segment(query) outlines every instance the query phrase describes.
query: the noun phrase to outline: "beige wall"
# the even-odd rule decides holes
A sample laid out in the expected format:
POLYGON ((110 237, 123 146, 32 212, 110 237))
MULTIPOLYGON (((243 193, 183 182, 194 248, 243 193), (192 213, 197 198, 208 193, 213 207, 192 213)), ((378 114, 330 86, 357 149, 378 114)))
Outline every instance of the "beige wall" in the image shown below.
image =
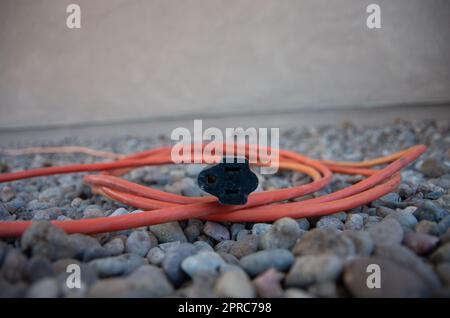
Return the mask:
POLYGON ((0 129, 7 128, 131 120, 135 119, 181 117, 191 114, 214 115, 233 112, 261 112, 275 109, 285 109, 382 105, 387 104, 450 101, 450 0, 403 0, 389 1, 335 0, 331 1, 315 0, 127 0, 0 0, 0 129), (379 3, 382 10, 382 30, 370 30, 365 27, 366 7, 371 2, 379 3), (67 3, 79 3, 82 10, 82 30, 69 30, 65 24, 67 3))

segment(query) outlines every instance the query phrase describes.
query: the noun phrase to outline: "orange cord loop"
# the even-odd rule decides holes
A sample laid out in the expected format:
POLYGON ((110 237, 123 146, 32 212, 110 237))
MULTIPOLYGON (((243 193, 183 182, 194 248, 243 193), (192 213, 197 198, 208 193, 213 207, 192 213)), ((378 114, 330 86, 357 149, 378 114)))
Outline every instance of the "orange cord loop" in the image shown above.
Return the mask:
MULTIPOLYGON (((89 234, 115 231, 192 218, 199 218, 205 220, 243 222, 259 222, 274 221, 283 217, 299 218, 324 215, 347 210, 369 203, 394 190, 401 182, 399 171, 418 158, 427 148, 423 145, 418 145, 389 156, 362 162, 340 162, 315 160, 291 151, 280 150, 280 169, 291 170, 306 174, 312 178, 311 183, 290 188, 251 193, 245 206, 224 206, 218 203, 216 197, 187 197, 169 193, 134 183, 118 177, 137 167, 168 164, 172 163, 171 156, 171 147, 157 148, 126 156, 96 151, 81 147, 75 147, 71 150, 63 149, 59 152, 65 153, 73 151, 119 159, 111 162, 67 165, 0 174, 0 182, 6 182, 33 177, 76 172, 101 171, 102 174, 85 176, 83 181, 93 187, 93 192, 125 204, 145 210, 141 213, 99 218, 51 222, 68 233, 82 233, 89 234), (366 176, 367 178, 353 185, 335 192, 312 199, 285 203, 278 202, 300 198, 326 187, 332 180, 333 172, 366 176), (370 168, 387 163, 386 167, 378 170, 370 168)), ((33 221, 1 221, 0 226, 0 237, 9 237, 20 236, 31 225, 33 221)), ((18 151, 17 154, 35 153, 40 150, 50 152, 41 148, 30 151, 18 151)), ((258 147, 246 146, 246 154, 257 151, 258 147)), ((232 149, 226 145, 225 149, 232 149)))

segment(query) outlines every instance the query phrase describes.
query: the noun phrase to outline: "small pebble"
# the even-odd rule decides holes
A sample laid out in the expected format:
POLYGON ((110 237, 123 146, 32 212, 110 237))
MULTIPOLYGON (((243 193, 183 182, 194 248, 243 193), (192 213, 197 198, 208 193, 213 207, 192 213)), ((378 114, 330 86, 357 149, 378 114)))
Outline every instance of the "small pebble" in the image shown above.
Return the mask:
POLYGON ((294 260, 294 257, 290 251, 283 249, 274 249, 270 250, 265 250, 261 251, 245 256, 240 259, 240 265, 249 275, 253 277, 258 275, 271 268, 273 268, 279 271, 286 271, 292 264, 294 260))
POLYGON ((163 260, 161 265, 163 269, 172 283, 177 286, 184 282, 187 277, 182 269, 181 265, 184 260, 190 256, 195 255, 198 251, 194 244, 186 243, 182 243, 168 251, 163 260))
POLYGON ((24 278, 28 281, 33 283, 39 280, 47 277, 51 277, 55 274, 51 263, 48 259, 40 255, 36 255, 29 259, 25 266, 23 273, 24 278))
POLYGON ((178 222, 174 221, 176 222, 172 222, 150 226, 151 231, 157 238, 160 243, 174 242, 176 241, 183 242, 187 242, 187 239, 185 235, 178 222))
POLYGON ((215 251, 219 253, 221 252, 228 253, 232 247, 236 242, 232 240, 226 240, 219 242, 214 248, 215 251))
POLYGON ((8 186, 4 186, 0 191, 0 199, 2 202, 6 202, 11 201, 14 197, 15 199, 15 192, 12 188, 8 186))
POLYGON ((258 276, 253 280, 253 284, 256 290, 257 296, 264 298, 279 298, 283 297, 283 289, 281 285, 281 281, 284 276, 282 273, 278 272, 272 268, 258 276))
POLYGON ((415 207, 411 207, 401 210, 397 210, 390 214, 384 219, 386 220, 392 218, 396 220, 402 227, 405 232, 411 230, 413 230, 418 223, 417 219, 416 218, 413 213, 415 209, 415 207))
POLYGON ((299 256, 309 255, 326 254, 333 254, 343 258, 352 257, 355 253, 355 247, 351 239, 343 235, 338 231, 334 229, 320 229, 316 228, 307 232, 293 248, 294 255, 299 256))
POLYGON ((319 221, 316 224, 316 228, 325 229, 333 229, 342 230, 344 226, 344 225, 341 220, 336 217, 332 216, 323 216, 325 217, 321 217, 319 221))
POLYGON ((450 262, 450 243, 446 243, 437 249, 430 257, 430 259, 433 263, 438 264, 444 262, 450 262))
POLYGON ((347 219, 345 222, 344 227, 344 229, 349 230, 354 230, 358 231, 363 229, 364 225, 364 221, 363 217, 359 214, 348 214, 347 219))
POLYGON ((13 283, 17 283, 22 280, 23 274, 27 264, 27 259, 24 254, 22 254, 19 250, 15 249, 11 249, 6 256, 3 262, 2 266, 0 270, 0 276, 7 280, 9 282, 13 283))
POLYGON ((426 220, 436 222, 438 222, 448 215, 448 212, 444 209, 438 206, 431 201, 429 200, 425 200, 423 204, 421 205, 415 210, 414 215, 418 221, 426 220))
POLYGON ((343 234, 351 239, 353 243, 355 249, 355 253, 358 255, 363 256, 370 256, 374 248, 374 244, 372 239, 369 233, 364 231, 344 230, 343 234))
POLYGON ((84 210, 83 214, 84 218, 92 218, 103 217, 104 215, 103 211, 102 210, 99 206, 95 205, 88 205, 84 210))
POLYGON ((27 299, 28 298, 54 298, 58 297, 59 293, 59 290, 57 282, 54 278, 44 278, 31 285, 26 294, 27 299))
POLYGON ((310 223, 307 218, 301 218, 296 220, 300 229, 306 231, 308 231, 310 228, 310 223))
POLYGON ((161 264, 164 259, 166 254, 160 247, 156 246, 156 247, 151 248, 146 256, 150 264, 156 265, 158 266, 161 264))
POLYGON ((272 224, 264 223, 258 223, 254 224, 251 230, 251 233, 255 235, 262 235, 268 231, 272 226, 272 224))
POLYGON ((117 256, 102 258, 91 261, 89 264, 91 266, 95 269, 100 277, 104 277, 125 275, 131 272, 140 266, 145 265, 147 261, 143 258, 136 254, 122 254, 117 256))
POLYGON ((288 218, 284 218, 277 220, 269 230, 261 236, 260 245, 262 249, 274 249, 278 248, 291 249, 292 247, 301 236, 305 232, 299 229, 298 223, 294 219, 288 218))
POLYGON ((230 234, 227 228, 224 226, 220 224, 215 222, 207 221, 204 226, 203 228, 203 232, 210 237, 217 241, 222 241, 231 239, 230 238, 230 234))
POLYGON ((72 257, 78 253, 77 248, 72 242, 64 231, 56 227, 49 222, 43 221, 34 223, 26 230, 21 239, 22 251, 31 251, 31 255, 41 255, 47 257, 52 261, 63 258, 72 257))
POLYGON ((436 266, 436 271, 443 284, 446 286, 450 286, 450 263, 441 263, 436 266))
POLYGON ((438 237, 426 234, 415 232, 409 231, 411 232, 406 233, 404 239, 402 243, 414 252, 419 255, 424 255, 428 254, 434 250, 437 245, 439 241, 438 237))
POLYGON ((440 231, 439 230, 438 224, 435 222, 426 220, 422 220, 416 225, 415 230, 418 233, 427 234, 437 236, 439 236, 440 231))
POLYGON ((245 256, 253 253, 257 251, 258 249, 259 244, 260 240, 260 237, 256 235, 251 234, 244 237, 244 238, 239 241, 235 242, 231 247, 229 251, 230 254, 238 258, 241 258, 245 256))
POLYGON ((231 234, 231 238, 232 240, 236 240, 237 235, 240 231, 245 229, 245 224, 239 223, 233 223, 231 226, 230 230, 231 234))
POLYGON ((386 219, 381 222, 376 224, 375 224, 368 229, 368 231, 371 237, 376 244, 380 243, 387 244, 400 244, 403 239, 403 230, 401 225, 394 219, 386 219))
POLYGON ((220 272, 220 268, 226 264, 220 255, 214 252, 202 251, 195 255, 190 256, 184 259, 181 264, 181 269, 191 277, 199 276, 197 277, 212 277, 217 276, 220 272))
POLYGON ((155 266, 151 265, 143 265, 130 274, 126 279, 127 281, 131 283, 132 289, 133 297, 144 297, 148 298, 167 297, 173 294, 174 289, 170 282, 165 275, 163 271, 159 268, 155 266))
POLYGON ((227 271, 220 276, 217 281, 214 288, 214 292, 218 297, 229 298, 251 298, 255 297, 255 291, 248 276, 244 272, 240 271, 227 271))
POLYGON ((88 297, 95 298, 122 298, 130 296, 132 289, 132 283, 127 280, 123 278, 108 278, 100 280, 91 287, 88 293, 88 297))
POLYGON ((295 260, 294 264, 287 275, 285 281, 286 286, 304 288, 314 284, 335 280, 339 275, 343 267, 343 263, 341 259, 336 256, 327 254, 321 255, 311 255, 300 257, 295 260))
POLYGON ((121 238, 117 237, 115 238, 114 238, 108 242, 103 246, 108 252, 111 256, 115 256, 120 254, 124 252, 125 248, 125 246, 124 242, 121 238))

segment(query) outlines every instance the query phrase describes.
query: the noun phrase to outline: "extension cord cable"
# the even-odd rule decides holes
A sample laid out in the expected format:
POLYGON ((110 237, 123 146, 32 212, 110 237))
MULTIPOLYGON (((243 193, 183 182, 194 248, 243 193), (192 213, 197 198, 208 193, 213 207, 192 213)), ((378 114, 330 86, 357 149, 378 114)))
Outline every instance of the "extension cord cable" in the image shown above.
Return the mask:
MULTIPOLYGON (((279 150, 279 168, 283 170, 291 170, 309 175, 313 182, 293 187, 253 193, 249 195, 247 204, 232 206, 221 205, 215 197, 189 197, 169 193, 148 187, 120 178, 120 176, 138 167, 171 164, 171 147, 156 148, 126 156, 98 151, 82 147, 73 147, 69 151, 66 147, 54 148, 50 151, 40 148, 44 152, 59 152, 63 153, 78 152, 109 158, 119 158, 115 161, 87 164, 78 164, 41 168, 0 174, 0 183, 35 177, 67 173, 101 171, 100 175, 85 175, 84 182, 92 186, 95 193, 145 211, 138 213, 124 215, 61 221, 55 220, 50 222, 68 233, 79 233, 90 234, 115 231, 195 218, 206 220, 227 222, 263 222, 274 221, 282 217, 301 218, 326 215, 351 209, 371 202, 393 191, 401 182, 400 170, 407 166, 427 150, 426 146, 418 145, 388 156, 361 162, 338 162, 313 159, 292 151, 279 150), (368 177, 341 190, 315 198, 286 203, 281 201, 297 199, 322 189, 330 183, 334 173, 357 175, 368 177), (383 164, 389 164, 380 170, 370 168, 383 164)), ((0 221, 0 237, 16 237, 22 235, 26 229, 32 225, 33 221, 0 221)), ((259 149, 246 146, 246 154, 259 149)), ((227 151, 232 148, 226 146, 227 151)))

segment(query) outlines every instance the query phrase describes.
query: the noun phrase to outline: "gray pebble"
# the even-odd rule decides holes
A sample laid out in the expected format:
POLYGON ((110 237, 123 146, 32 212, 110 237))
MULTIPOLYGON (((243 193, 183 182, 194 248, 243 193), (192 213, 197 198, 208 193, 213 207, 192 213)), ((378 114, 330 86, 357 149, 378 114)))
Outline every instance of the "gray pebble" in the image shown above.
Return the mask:
POLYGON ((168 251, 163 260, 161 265, 163 269, 172 283, 177 286, 181 284, 186 278, 186 276, 183 271, 181 267, 182 262, 188 257, 197 253, 197 248, 193 244, 187 243, 180 243, 177 247, 172 249, 168 251))
POLYGON ((358 231, 363 229, 364 225, 364 219, 361 214, 348 214, 347 219, 344 225, 344 229, 349 230, 354 230, 358 231))
POLYGON ((72 242, 64 231, 56 227, 49 222, 41 221, 35 223, 25 231, 26 232, 22 235, 21 242, 22 250, 26 251, 30 250, 33 255, 43 255, 53 261, 61 258, 74 257, 77 253, 77 247, 72 242))
POLYGON ((25 266, 24 270, 23 275, 27 281, 31 282, 35 282, 39 280, 47 277, 51 277, 55 274, 51 263, 48 259, 40 255, 36 255, 29 259, 25 266))
POLYGON ((109 251, 108 252, 111 256, 115 256, 120 254, 124 252, 125 248, 125 246, 124 242, 121 238, 117 237, 115 238, 114 238, 108 242, 103 246, 105 250, 109 251))
POLYGON ((117 216, 130 214, 129 213, 125 208, 119 208, 117 209, 112 213, 108 216, 112 217, 117 216))
POLYGON ((376 207, 379 206, 384 206, 395 209, 396 208, 404 208, 405 204, 401 202, 401 198, 400 195, 394 192, 392 192, 372 202, 372 206, 376 207))
POLYGON ((108 257, 94 260, 89 263, 97 272, 100 277, 104 277, 125 275, 131 272, 140 266, 147 263, 146 259, 143 258, 136 254, 123 254, 118 256, 108 257))
POLYGON ((147 255, 149 249, 157 245, 157 241, 153 234, 149 233, 146 231, 138 230, 140 231, 133 231, 128 238, 126 242, 126 253, 134 253, 138 255, 143 257, 147 255))
POLYGON ((332 216, 323 216, 325 217, 321 217, 319 221, 316 224, 316 228, 325 229, 333 229, 342 230, 344 226, 344 225, 341 220, 336 217, 332 216))
POLYGON ((13 199, 15 196, 16 195, 14 190, 10 187, 8 186, 4 186, 0 191, 0 200, 3 202, 7 202, 13 199))
POLYGON ((245 229, 245 224, 239 223, 233 223, 230 228, 231 238, 232 240, 236 240, 237 235, 241 230, 245 229))
POLYGON ((340 296, 339 294, 339 290, 337 284, 333 281, 328 281, 326 282, 317 284, 310 286, 307 290, 308 293, 315 296, 315 297, 326 298, 336 298, 340 296))
POLYGON ((202 251, 197 254, 190 256, 183 260, 181 267, 185 273, 192 277, 198 276, 199 277, 217 276, 220 272, 220 268, 226 264, 220 255, 214 252, 202 251))
POLYGON ((294 260, 294 257, 290 251, 283 249, 273 249, 271 250, 265 250, 261 251, 242 257, 240 260, 241 267, 252 277, 256 276, 271 268, 273 268, 279 271, 286 271, 292 264, 294 260))
POLYGON ((272 226, 272 224, 264 223, 258 223, 254 224, 251 230, 251 233, 255 235, 262 235, 268 231, 272 226))
POLYGON ((104 215, 103 211, 102 210, 99 206, 95 205, 90 205, 86 207, 83 212, 83 217, 86 218, 92 218, 103 217, 104 215))
POLYGON ((285 298, 311 298, 312 296, 312 295, 301 289, 295 288, 289 288, 285 290, 284 295, 285 298))
POLYGON ((77 233, 69 235, 69 240, 71 244, 75 248, 76 252, 74 256, 76 258, 86 262, 96 258, 107 257, 105 256, 110 256, 109 252, 103 248, 97 239, 93 237, 88 235, 80 234, 77 233))
POLYGON ((301 257, 296 259, 285 280, 286 286, 304 288, 314 284, 330 281, 334 281, 338 277, 342 270, 343 266, 342 260, 336 256, 329 254, 324 254, 322 255, 310 255, 301 257))
POLYGON ((187 242, 187 239, 185 235, 178 222, 174 221, 176 222, 172 222, 150 226, 151 231, 157 238, 160 243, 175 242, 173 241, 187 242))
POLYGON ((395 212, 395 210, 387 207, 381 206, 379 206, 375 208, 376 213, 375 215, 383 218, 395 212))
POLYGON ((283 289, 281 285, 281 281, 285 275, 273 269, 269 269, 254 279, 253 282, 256 292, 259 297, 266 298, 279 298, 283 297, 283 289))
POLYGON ((444 217, 448 215, 448 212, 444 209, 438 206, 431 201, 429 200, 425 200, 423 204, 419 206, 415 212, 414 211, 414 215, 419 221, 426 220, 436 222, 437 222, 441 221, 444 217))
POLYGON ((442 219, 438 224, 438 230, 440 235, 443 235, 450 227, 450 215, 448 215, 442 219))
POLYGON ((310 229, 310 223, 307 218, 301 218, 296 220, 300 229, 306 231, 310 229))
POLYGON ((400 210, 398 209, 387 216, 386 219, 391 218, 395 219, 401 225, 404 230, 404 231, 408 231, 414 229, 418 222, 416 218, 413 213, 416 209, 416 207, 407 207, 406 209, 400 210))
POLYGON ((435 222, 426 220, 422 220, 416 225, 415 230, 418 233, 427 234, 432 235, 439 236, 440 231, 439 230, 438 224, 435 222))
POLYGON ((34 212, 34 214, 32 218, 33 221, 49 221, 57 218, 58 216, 55 212, 55 210, 51 208, 48 209, 40 210, 34 212))
POLYGON ((316 228, 306 233, 294 247, 293 250, 294 255, 301 256, 307 255, 326 254, 328 253, 336 255, 342 258, 352 257, 355 253, 355 248, 351 239, 343 235, 338 231, 334 229, 318 229, 316 228))
POLYGON ((47 277, 42 279, 31 285, 26 294, 27 299, 28 298, 54 298, 58 297, 60 292, 59 289, 56 279, 47 277))
POLYGON ((196 241, 200 235, 202 230, 203 225, 201 224, 189 224, 184 230, 185 235, 188 241, 192 243, 196 241))
POLYGON ((420 165, 419 169, 426 177, 431 178, 436 178, 441 176, 449 171, 449 168, 444 165, 441 161, 436 158, 428 158, 420 165))
POLYGON ((231 298, 251 298, 255 297, 255 291, 253 286, 250 280, 247 275, 243 272, 239 271, 227 271, 220 276, 217 281, 214 288, 214 292, 218 297, 231 298))
POLYGON ((440 247, 430 256, 430 260, 434 263, 436 264, 444 262, 450 262, 450 243, 446 243, 440 247))
POLYGON ((204 226, 203 228, 203 232, 210 237, 217 241, 222 241, 231 239, 230 238, 230 234, 227 228, 224 226, 220 224, 215 222, 207 221, 204 226))
POLYGON ((371 255, 374 248, 374 244, 371 237, 369 233, 364 231, 346 230, 342 233, 351 239, 353 243, 355 249, 355 253, 358 255, 363 256, 367 256, 371 255))
POLYGON ((226 240, 219 242, 214 248, 215 251, 219 253, 222 252, 228 253, 232 247, 236 242, 232 240, 226 240))
POLYGON ((296 242, 301 236, 304 232, 298 227, 298 223, 294 219, 288 218, 284 218, 277 220, 269 230, 261 236, 260 245, 262 249, 272 249, 281 248, 290 249, 296 242))
POLYGON ((404 232, 401 225, 394 219, 386 219, 381 222, 376 224, 375 224, 368 229, 368 231, 371 237, 376 244, 400 244, 402 241, 404 232))
POLYGON ((150 264, 156 265, 159 266, 162 262, 163 261, 166 254, 160 247, 156 246, 156 247, 151 248, 146 256, 150 264))
POLYGON ((6 256, 3 263, 0 271, 1 277, 12 283, 17 283, 22 279, 23 273, 27 263, 27 259, 19 250, 15 249, 11 249, 6 256))
MULTIPOLYGON (((332 217, 336 218, 342 222, 346 222, 345 221, 347 218, 347 213, 342 211, 340 212, 338 212, 330 215, 330 217, 332 217)), ((358 207, 357 212, 361 211, 360 210, 358 207)))
POLYGON ((252 232, 250 232, 250 231, 246 229, 243 229, 237 233, 236 237, 236 241, 239 241, 243 239, 252 232))
POLYGON ((151 298, 160 297, 167 297, 173 294, 174 289, 162 270, 156 266, 150 265, 143 265, 137 269, 126 278, 127 281, 131 283, 133 292, 133 297, 147 297, 151 298))
POLYGON ((450 263, 441 263, 436 266, 436 272, 444 285, 449 286, 450 286, 450 263))
POLYGON ((437 245, 439 241, 438 237, 426 234, 411 231, 407 232, 404 237, 403 244, 415 253, 419 255, 424 255, 428 254, 434 250, 437 245))
POLYGON ((60 201, 63 195, 63 193, 60 187, 53 187, 45 189, 43 192, 40 193, 38 197, 39 201, 44 202, 52 202, 56 203, 60 201))
POLYGON ((131 293, 133 287, 131 282, 123 278, 107 278, 98 281, 91 287, 88 293, 88 297, 97 298, 108 298, 129 297, 131 293))
POLYGON ((179 241, 176 241, 172 242, 162 243, 158 245, 159 248, 166 253, 170 251, 179 247, 182 243, 179 241))
POLYGON ((214 251, 214 250, 211 245, 204 241, 197 241, 193 243, 195 247, 196 247, 198 251, 214 251))
POLYGON ((250 234, 245 237, 239 241, 235 242, 229 251, 230 254, 238 258, 242 258, 242 257, 253 253, 257 251, 258 249, 259 244, 260 240, 260 237, 256 235, 250 234))

